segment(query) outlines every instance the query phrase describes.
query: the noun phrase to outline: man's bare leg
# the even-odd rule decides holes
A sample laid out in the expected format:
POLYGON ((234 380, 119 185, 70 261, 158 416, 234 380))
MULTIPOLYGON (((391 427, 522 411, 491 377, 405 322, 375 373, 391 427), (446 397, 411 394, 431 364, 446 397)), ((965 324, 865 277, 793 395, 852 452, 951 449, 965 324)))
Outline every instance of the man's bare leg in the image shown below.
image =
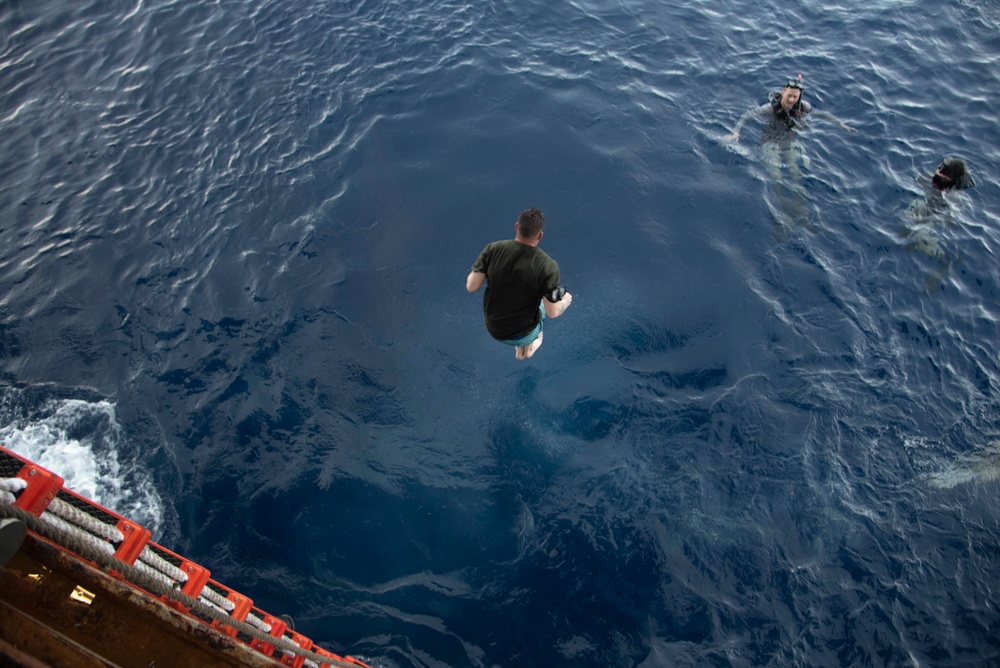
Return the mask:
POLYGON ((531 343, 524 347, 523 359, 527 359, 531 357, 540 347, 542 343, 544 332, 541 332, 538 337, 531 343))

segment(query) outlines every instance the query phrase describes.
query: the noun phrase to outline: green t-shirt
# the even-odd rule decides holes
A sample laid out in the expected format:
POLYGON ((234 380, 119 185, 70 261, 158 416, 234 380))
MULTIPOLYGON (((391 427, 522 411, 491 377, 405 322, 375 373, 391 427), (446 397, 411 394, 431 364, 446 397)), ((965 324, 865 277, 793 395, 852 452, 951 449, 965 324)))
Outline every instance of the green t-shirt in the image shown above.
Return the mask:
POLYGON ((514 339, 528 334, 540 321, 539 305, 541 297, 554 291, 561 284, 558 264, 541 249, 512 240, 504 240, 490 243, 481 253, 470 270, 486 274, 487 280, 483 301, 486 326, 491 336, 499 340, 514 339))

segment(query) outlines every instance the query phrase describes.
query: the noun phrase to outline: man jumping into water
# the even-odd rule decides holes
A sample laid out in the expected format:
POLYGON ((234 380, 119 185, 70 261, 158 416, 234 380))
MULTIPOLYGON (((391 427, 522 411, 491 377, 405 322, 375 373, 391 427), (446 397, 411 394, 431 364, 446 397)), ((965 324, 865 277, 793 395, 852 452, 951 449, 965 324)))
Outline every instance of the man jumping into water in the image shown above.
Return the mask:
POLYGON ((546 218, 538 208, 532 208, 521 212, 515 225, 515 239, 489 243, 480 254, 467 277, 466 288, 471 294, 486 284, 483 301, 486 327, 491 336, 501 342, 514 347, 516 358, 522 360, 530 358, 542 345, 544 317, 555 318, 563 314, 572 302, 572 296, 560 284, 560 274, 558 264, 537 246, 542 238, 546 218))

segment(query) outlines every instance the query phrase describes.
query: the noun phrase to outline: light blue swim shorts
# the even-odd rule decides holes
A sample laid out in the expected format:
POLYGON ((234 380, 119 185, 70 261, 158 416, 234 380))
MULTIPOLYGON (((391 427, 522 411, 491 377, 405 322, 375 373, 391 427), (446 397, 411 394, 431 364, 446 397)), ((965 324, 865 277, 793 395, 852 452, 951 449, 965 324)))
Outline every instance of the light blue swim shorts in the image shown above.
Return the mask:
POLYGON ((513 347, 522 347, 534 342, 542 332, 545 318, 544 308, 540 301, 539 308, 541 314, 541 318, 537 326, 527 334, 521 337, 513 339, 500 340, 500 342, 513 347))

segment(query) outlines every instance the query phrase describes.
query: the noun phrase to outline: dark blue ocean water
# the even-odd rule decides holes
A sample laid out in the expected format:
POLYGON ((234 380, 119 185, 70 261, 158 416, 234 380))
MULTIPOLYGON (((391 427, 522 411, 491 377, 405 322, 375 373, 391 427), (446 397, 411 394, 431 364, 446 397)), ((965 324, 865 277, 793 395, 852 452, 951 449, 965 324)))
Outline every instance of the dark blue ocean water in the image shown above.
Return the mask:
POLYGON ((154 528, 157 541, 202 563, 269 612, 293 614, 301 631, 323 646, 386 666, 985 666, 1000 662, 1000 429, 998 335, 1000 8, 995 2, 780 3, 526 0, 131 1, 0 0, 0 438, 66 476, 71 486, 154 528), (488 337, 479 296, 464 291, 465 274, 486 242, 511 236, 517 213, 540 206, 549 218, 544 241, 576 299, 564 317, 548 322, 544 347, 526 364, 488 337), (790 211, 761 161, 756 124, 734 146, 723 138, 742 113, 800 71, 811 103, 860 129, 856 135, 818 119, 801 139, 812 161, 790 211), (919 215, 927 193, 915 179, 951 152, 968 160, 979 187, 947 197, 942 212, 919 215))

